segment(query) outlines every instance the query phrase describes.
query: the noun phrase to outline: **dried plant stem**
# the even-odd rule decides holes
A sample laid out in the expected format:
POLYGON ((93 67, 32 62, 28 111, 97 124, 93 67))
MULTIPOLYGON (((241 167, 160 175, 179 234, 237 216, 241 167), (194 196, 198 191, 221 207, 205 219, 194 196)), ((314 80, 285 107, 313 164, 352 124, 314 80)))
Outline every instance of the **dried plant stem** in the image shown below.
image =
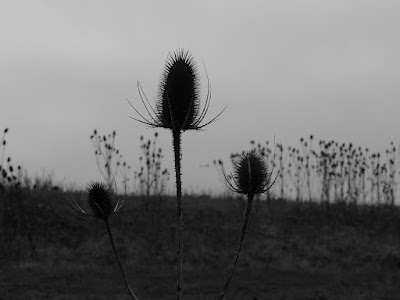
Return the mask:
POLYGON ((176 225, 177 241, 177 299, 180 300, 182 299, 182 276, 183 270, 182 263, 183 251, 182 228, 182 194, 181 171, 181 134, 180 130, 173 130, 173 141, 174 155, 175 165, 176 181, 177 203, 176 225))
POLYGON ((241 250, 246 232, 249 220, 254 195, 248 195, 248 200, 244 217, 241 234, 236 252, 235 258, 232 265, 230 272, 227 278, 223 289, 221 293, 220 294, 219 300, 223 299, 228 289, 228 288, 233 276, 235 268, 237 264, 238 260, 241 250))
POLYGON ((105 223, 109 237, 115 256, 121 272, 123 278, 127 289, 132 299, 137 300, 139 300, 138 299, 133 291, 130 286, 128 282, 127 277, 124 270, 123 266, 120 260, 119 255, 114 242, 113 237, 109 223, 108 219, 105 219, 105 223))

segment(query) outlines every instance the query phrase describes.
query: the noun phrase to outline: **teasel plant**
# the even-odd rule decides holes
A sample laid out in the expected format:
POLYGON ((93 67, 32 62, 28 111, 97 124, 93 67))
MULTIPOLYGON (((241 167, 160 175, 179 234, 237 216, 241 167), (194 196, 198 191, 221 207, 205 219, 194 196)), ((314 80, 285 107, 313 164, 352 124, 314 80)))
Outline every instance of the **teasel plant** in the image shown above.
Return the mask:
POLYGON ((225 109, 220 112, 210 120, 205 122, 205 117, 208 111, 211 99, 211 85, 206 71, 207 85, 207 92, 204 107, 200 108, 200 80, 197 65, 189 52, 183 49, 179 49, 168 56, 166 64, 160 80, 158 96, 153 107, 144 92, 139 81, 137 84, 139 95, 142 102, 149 117, 146 117, 142 114, 128 101, 131 106, 140 118, 131 118, 152 128, 164 128, 172 131, 172 135, 176 178, 177 210, 176 214, 177 248, 177 300, 182 299, 183 267, 182 256, 183 258, 183 230, 182 201, 181 160, 182 159, 181 142, 181 134, 185 131, 193 130, 194 131, 200 130, 216 120, 222 113, 225 109))
POLYGON ((279 175, 279 170, 276 176, 272 179, 273 169, 269 172, 265 158, 261 153, 254 149, 247 152, 243 152, 242 154, 233 166, 233 173, 227 174, 222 167, 224 182, 229 189, 233 192, 247 196, 247 200, 241 232, 235 256, 229 273, 219 297, 219 300, 222 300, 226 294, 234 273, 239 258, 249 222, 250 214, 254 196, 262 194, 266 192, 272 187, 279 175))
POLYGON ((116 246, 114 240, 109 221, 110 216, 120 211, 124 203, 124 199, 116 199, 116 196, 108 185, 101 182, 91 182, 87 187, 86 196, 82 203, 78 203, 71 194, 69 200, 73 212, 80 217, 87 220, 102 220, 105 224, 111 245, 128 293, 133 300, 139 300, 130 286, 116 246))

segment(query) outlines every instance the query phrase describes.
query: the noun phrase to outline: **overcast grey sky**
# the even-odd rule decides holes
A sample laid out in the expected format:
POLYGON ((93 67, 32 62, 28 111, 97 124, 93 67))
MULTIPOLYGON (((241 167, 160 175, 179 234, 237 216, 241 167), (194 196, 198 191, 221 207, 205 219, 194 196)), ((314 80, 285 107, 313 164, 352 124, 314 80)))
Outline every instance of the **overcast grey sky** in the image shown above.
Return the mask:
MULTIPOLYGON (((116 145, 134 168, 139 166, 139 135, 152 136, 154 131, 130 119, 134 114, 125 98, 142 110, 135 82, 140 81, 147 95, 151 98, 157 95, 158 82, 168 54, 181 47, 189 50, 196 59, 204 83, 204 61, 212 86, 212 99, 209 118, 228 106, 221 118, 201 132, 187 132, 183 134, 183 190, 196 190, 200 188, 223 188, 216 170, 198 167, 220 157, 227 160, 230 153, 248 149, 251 138, 263 142, 274 137, 285 146, 298 144, 299 137, 314 134, 317 139, 333 139, 371 148, 376 151, 385 149, 391 140, 400 143, 400 83, 400 37, 400 1, 337 0, 327 1, 207 1, 105 1, 5 0, 0 3, 0 128, 10 127, 8 153, 17 162, 22 162, 32 175, 44 169, 54 172, 57 179, 65 177, 70 183, 85 184, 90 180, 100 178, 89 137, 95 127, 102 133, 117 131, 116 145)), ((168 166, 172 166, 171 133, 158 130, 168 166)), ((205 100, 206 89, 203 84, 202 95, 205 100)))

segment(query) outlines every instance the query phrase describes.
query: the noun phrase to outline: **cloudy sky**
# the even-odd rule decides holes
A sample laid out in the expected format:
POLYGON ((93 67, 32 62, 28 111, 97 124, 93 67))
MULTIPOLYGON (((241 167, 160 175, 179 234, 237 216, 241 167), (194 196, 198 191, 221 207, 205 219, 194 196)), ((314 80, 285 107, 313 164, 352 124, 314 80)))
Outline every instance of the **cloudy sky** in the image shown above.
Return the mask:
MULTIPOLYGON (((200 76, 205 79, 204 62, 212 87, 212 101, 209 113, 209 119, 227 106, 222 116, 202 132, 187 132, 183 134, 183 187, 188 191, 215 189, 224 190, 217 171, 199 166, 219 158, 228 159, 230 153, 248 149, 251 138, 262 142, 275 138, 285 146, 297 145, 300 137, 314 134, 317 139, 333 139, 371 148, 375 151, 384 150, 391 140, 400 143, 400 39, 398 33, 400 26, 400 1, 339 0, 269 1, 106 1, 100 0, 38 1, 6 0, 1 2, 0 19, 0 129, 9 127, 7 154, 20 163, 32 174, 53 171, 57 180, 65 178, 72 184, 85 185, 90 179, 100 179, 89 137, 95 127, 101 134, 117 130, 116 144, 133 168, 139 168, 140 135, 151 137, 155 131, 129 118, 135 115, 125 98, 143 111, 135 84, 139 79, 149 99, 157 95, 158 82, 168 54, 180 48, 188 49, 198 62, 200 76)), ((159 131, 166 165, 172 167, 171 134, 167 131, 159 131)), ((206 86, 202 85, 203 99, 206 95, 206 86)))

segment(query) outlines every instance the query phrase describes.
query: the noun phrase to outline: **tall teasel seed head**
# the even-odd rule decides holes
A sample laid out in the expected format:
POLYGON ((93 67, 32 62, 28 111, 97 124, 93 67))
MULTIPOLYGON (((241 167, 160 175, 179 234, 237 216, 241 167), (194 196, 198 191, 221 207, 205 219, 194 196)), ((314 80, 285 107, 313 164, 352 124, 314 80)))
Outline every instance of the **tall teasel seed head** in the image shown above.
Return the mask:
POLYGON ((173 129, 174 128, 185 130, 188 129, 194 129, 199 115, 199 78, 195 62, 190 54, 180 49, 179 51, 169 56, 163 73, 161 79, 159 90, 159 99, 156 105, 156 116, 158 120, 164 127, 173 129))
POLYGON ((271 178, 272 172, 269 172, 264 157, 255 150, 244 152, 236 163, 234 163, 234 170, 230 177, 223 171, 226 183, 228 188, 237 193, 252 196, 263 193, 270 189, 275 181, 275 179, 271 184, 271 178))
POLYGON ((208 89, 204 107, 200 110, 200 87, 199 76, 196 63, 188 51, 180 49, 168 56, 164 71, 161 76, 158 95, 154 109, 150 104, 138 81, 138 89, 141 100, 150 118, 144 117, 137 109, 130 104, 141 119, 134 119, 152 127, 158 127, 170 129, 175 132, 189 130, 198 130, 216 120, 222 112, 209 121, 203 124, 203 121, 210 105, 211 95, 211 86, 207 78, 207 83, 208 89))
POLYGON ((114 194, 110 188, 105 184, 100 182, 91 182, 88 186, 86 190, 86 196, 82 205, 79 205, 71 195, 71 202, 72 207, 74 212, 78 215, 86 219, 101 219, 105 221, 113 214, 117 213, 123 205, 124 201, 122 200, 115 200, 114 194))

